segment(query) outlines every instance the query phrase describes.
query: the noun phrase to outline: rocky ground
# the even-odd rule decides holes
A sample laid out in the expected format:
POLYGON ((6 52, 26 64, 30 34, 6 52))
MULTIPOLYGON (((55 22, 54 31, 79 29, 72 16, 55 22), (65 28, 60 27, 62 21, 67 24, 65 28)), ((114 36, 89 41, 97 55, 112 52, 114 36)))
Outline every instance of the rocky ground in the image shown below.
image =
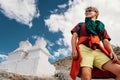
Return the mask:
POLYGON ((29 76, 17 74, 4 71, 0 70, 0 80, 69 80, 71 79, 66 79, 66 76, 64 75, 68 74, 63 71, 62 73, 62 71, 58 71, 56 74, 51 77, 41 78, 37 76, 29 76))
MULTIPOLYGON (((71 66, 72 59, 69 55, 69 57, 67 57, 58 61, 57 61, 53 63, 52 63, 56 68, 57 72, 56 70, 56 74, 49 78, 42 78, 35 76, 29 76, 21 75, 13 73, 7 72, 0 70, 0 80, 71 80, 70 76, 69 75, 70 68, 71 66)), ((119 46, 115 47, 117 46, 113 46, 114 53, 115 52, 118 56, 120 60, 120 47, 119 46)), ((105 79, 108 80, 115 80, 113 79, 105 79)), ((80 80, 78 77, 77 80, 80 80)), ((103 79, 99 79, 100 80, 105 80, 103 79)), ((93 79, 93 80, 97 80, 97 79, 93 79)))

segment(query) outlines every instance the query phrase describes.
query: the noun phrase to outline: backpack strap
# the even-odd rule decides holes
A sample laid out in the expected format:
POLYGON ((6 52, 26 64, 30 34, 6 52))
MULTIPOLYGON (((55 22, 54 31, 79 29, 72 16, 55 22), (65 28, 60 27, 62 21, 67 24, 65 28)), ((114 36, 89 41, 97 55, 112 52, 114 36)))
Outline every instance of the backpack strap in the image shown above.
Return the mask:
POLYGON ((82 26, 84 23, 85 22, 80 22, 77 30, 78 35, 80 35, 80 30, 82 26))

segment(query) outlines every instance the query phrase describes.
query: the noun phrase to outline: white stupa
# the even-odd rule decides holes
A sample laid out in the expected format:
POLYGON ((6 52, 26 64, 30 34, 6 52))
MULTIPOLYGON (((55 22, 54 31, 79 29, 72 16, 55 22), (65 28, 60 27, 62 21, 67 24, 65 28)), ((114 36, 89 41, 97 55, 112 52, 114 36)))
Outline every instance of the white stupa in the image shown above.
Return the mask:
MULTIPOLYGON (((14 51, 9 54, 7 61, 2 62, 0 65, 0 69, 6 70, 6 71, 15 73, 25 75, 30 75, 42 77, 49 77, 53 75, 54 75, 55 71, 55 67, 51 64, 48 61, 48 57, 49 59, 50 54, 41 48, 39 48, 40 43, 38 46, 32 46, 30 42, 27 40, 25 41, 20 42, 19 47, 20 48, 18 48, 14 51)), ((38 40, 36 44, 38 44, 39 41, 38 40)))

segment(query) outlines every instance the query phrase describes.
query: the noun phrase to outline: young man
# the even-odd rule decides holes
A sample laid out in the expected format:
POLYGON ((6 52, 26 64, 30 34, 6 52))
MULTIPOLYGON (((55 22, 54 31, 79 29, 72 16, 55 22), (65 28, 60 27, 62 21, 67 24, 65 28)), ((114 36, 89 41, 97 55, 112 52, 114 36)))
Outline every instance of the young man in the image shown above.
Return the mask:
MULTIPOLYGON (((99 14, 97 8, 90 6, 85 9, 85 14, 86 18, 85 19, 85 23, 81 24, 80 23, 75 26, 72 30, 72 37, 71 41, 72 49, 72 56, 73 60, 70 74, 73 80, 75 80, 77 75, 80 74, 81 78, 81 80, 91 80, 92 76, 93 76, 92 73, 93 66, 94 66, 103 71, 108 71, 112 73, 116 76, 116 80, 120 80, 120 61, 118 59, 116 54, 114 53, 109 41, 111 40, 105 28, 103 23, 101 21, 97 20, 96 20, 99 14), (103 45, 102 47, 100 44, 100 40, 102 41, 103 45)), ((102 72, 101 74, 103 74, 102 72)))

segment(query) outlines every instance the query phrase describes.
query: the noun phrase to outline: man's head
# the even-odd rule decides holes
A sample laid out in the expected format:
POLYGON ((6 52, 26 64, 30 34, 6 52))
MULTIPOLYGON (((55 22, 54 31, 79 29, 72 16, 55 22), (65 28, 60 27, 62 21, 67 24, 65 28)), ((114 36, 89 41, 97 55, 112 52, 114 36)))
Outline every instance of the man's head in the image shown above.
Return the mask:
POLYGON ((99 12, 97 8, 95 7, 90 6, 85 9, 85 13, 86 17, 91 18, 95 17, 97 20, 99 13, 99 12))

